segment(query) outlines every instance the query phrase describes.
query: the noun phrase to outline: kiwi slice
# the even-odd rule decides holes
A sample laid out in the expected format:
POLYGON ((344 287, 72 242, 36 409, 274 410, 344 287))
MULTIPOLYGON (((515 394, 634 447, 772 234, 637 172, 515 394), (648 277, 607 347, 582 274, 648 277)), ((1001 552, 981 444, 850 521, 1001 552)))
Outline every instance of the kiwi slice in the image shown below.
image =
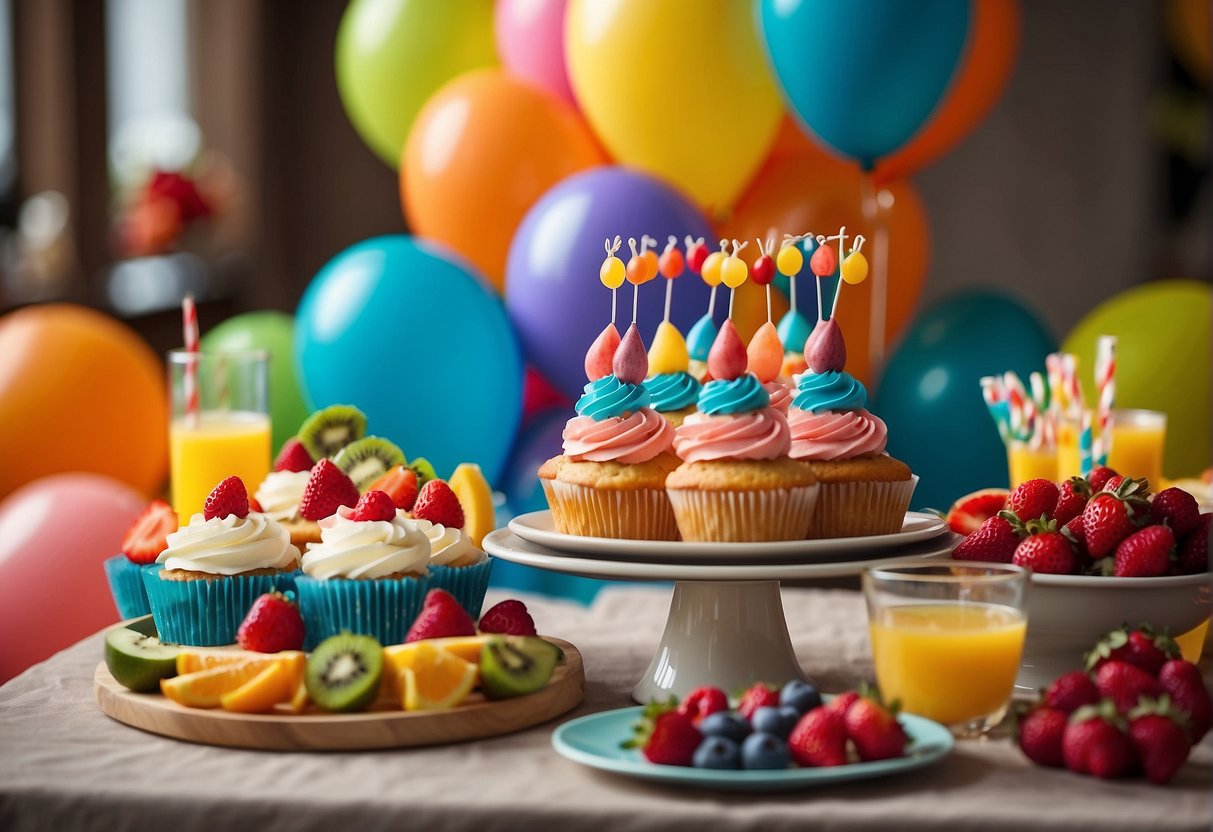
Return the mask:
POLYGON ((132 691, 141 692, 158 691, 160 680, 177 676, 176 661, 180 650, 176 645, 162 644, 155 635, 149 635, 128 627, 115 627, 107 632, 105 638, 105 660, 107 668, 118 682, 132 691))
POLYGON ((326 711, 345 712, 364 710, 377 697, 383 665, 383 653, 381 645, 374 637, 347 633, 342 633, 325 640, 318 645, 308 659, 305 675, 305 686, 312 701, 326 711))
POLYGON ((363 437, 366 431, 366 417, 359 409, 350 405, 332 405, 314 413, 306 419, 299 429, 297 436, 314 460, 332 457, 349 444, 363 437))
POLYGON ((426 458, 419 457, 407 463, 407 467, 411 468, 417 475, 418 481, 418 488, 422 487, 426 482, 438 478, 435 470, 432 464, 426 458))
POLYGON ((546 685, 561 657, 561 651, 554 645, 538 637, 526 636, 498 636, 490 640, 482 649, 480 659, 480 681, 482 690, 489 699, 503 699, 525 695, 539 690, 546 685))
POLYGON ((392 468, 405 463, 405 456, 398 446, 387 440, 376 436, 368 436, 357 440, 344 447, 334 458, 334 464, 347 474, 361 493, 392 468))

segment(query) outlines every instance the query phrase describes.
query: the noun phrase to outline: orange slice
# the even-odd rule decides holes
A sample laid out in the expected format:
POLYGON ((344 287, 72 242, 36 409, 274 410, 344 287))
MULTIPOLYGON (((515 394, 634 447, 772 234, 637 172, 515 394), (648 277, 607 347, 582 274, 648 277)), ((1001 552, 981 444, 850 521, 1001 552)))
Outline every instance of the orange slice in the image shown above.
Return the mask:
POLYGON ((284 651, 277 653, 262 653, 250 651, 221 648, 210 649, 206 648, 184 648, 177 656, 177 671, 179 676, 207 669, 244 662, 253 662, 265 667, 276 661, 297 656, 305 658, 305 654, 300 651, 284 651))
POLYGON ((483 647, 492 636, 488 635, 464 636, 430 639, 405 644, 391 645, 384 648, 385 671, 383 675, 385 689, 396 701, 401 701, 403 690, 401 683, 401 671, 407 667, 414 667, 418 651, 427 651, 432 648, 446 651, 478 667, 480 654, 483 647))
POLYGON ((416 642, 416 649, 410 652, 408 660, 400 671, 400 682, 403 693, 402 701, 405 709, 410 711, 445 709, 455 707, 463 701, 475 686, 478 675, 478 666, 462 659, 450 652, 436 648, 424 642, 416 642))
POLYGON ((220 707, 222 695, 238 688, 259 674, 266 666, 259 663, 246 661, 232 664, 227 664, 167 679, 161 681, 161 690, 167 698, 185 706, 203 708, 220 707))
POLYGON ((226 710, 244 713, 263 713, 272 710, 276 704, 291 701, 302 678, 303 666, 293 666, 287 659, 269 664, 257 675, 244 684, 220 697, 221 706, 226 710))
POLYGON ((289 702, 287 704, 291 713, 296 714, 303 713, 311 701, 303 678, 301 677, 298 682, 289 702))
POLYGON ((457 497, 465 515, 464 531, 475 546, 480 549, 484 537, 496 527, 496 521, 491 488, 478 465, 471 463, 460 463, 448 480, 448 484, 457 497))

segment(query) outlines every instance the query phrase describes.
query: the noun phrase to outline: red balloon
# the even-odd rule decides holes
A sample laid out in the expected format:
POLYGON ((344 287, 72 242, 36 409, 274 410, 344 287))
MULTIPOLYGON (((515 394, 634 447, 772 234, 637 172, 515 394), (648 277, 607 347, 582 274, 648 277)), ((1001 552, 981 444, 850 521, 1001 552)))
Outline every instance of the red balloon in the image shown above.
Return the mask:
POLYGON ((770 284, 773 281, 776 270, 774 260, 768 255, 764 254, 755 261, 751 269, 750 274, 751 279, 756 283, 763 286, 770 284))
POLYGON ((687 267, 695 274, 700 274, 704 263, 708 257, 709 253, 707 246, 703 243, 696 243, 690 247, 687 252, 686 259, 687 267))

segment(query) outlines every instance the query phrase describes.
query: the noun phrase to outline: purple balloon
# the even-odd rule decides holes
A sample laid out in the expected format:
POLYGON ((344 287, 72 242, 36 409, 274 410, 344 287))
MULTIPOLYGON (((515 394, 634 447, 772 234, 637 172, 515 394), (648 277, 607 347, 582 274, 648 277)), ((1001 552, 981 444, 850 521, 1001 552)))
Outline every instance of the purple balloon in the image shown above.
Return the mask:
MULTIPOLYGON (((631 254, 626 241, 646 234, 656 239, 659 254, 671 233, 677 236, 680 247, 686 235, 705 238, 711 251, 717 249, 709 223, 695 206, 673 188, 651 177, 619 167, 600 167, 569 177, 548 191, 529 211, 515 235, 509 252, 505 292, 506 306, 529 360, 561 391, 576 400, 585 383, 584 352, 610 320, 611 294, 598 280, 599 268, 605 256, 604 240, 620 235, 624 242, 617 255, 626 263, 631 254)), ((707 309, 709 289, 698 276, 686 271, 676 282, 671 319, 684 334, 707 309)), ((638 325, 646 345, 650 344, 664 311, 665 280, 659 276, 640 288, 638 325)), ((632 286, 626 282, 618 291, 618 327, 622 332, 631 321, 632 286)), ((727 289, 721 288, 716 315, 722 319, 728 307, 727 289)))

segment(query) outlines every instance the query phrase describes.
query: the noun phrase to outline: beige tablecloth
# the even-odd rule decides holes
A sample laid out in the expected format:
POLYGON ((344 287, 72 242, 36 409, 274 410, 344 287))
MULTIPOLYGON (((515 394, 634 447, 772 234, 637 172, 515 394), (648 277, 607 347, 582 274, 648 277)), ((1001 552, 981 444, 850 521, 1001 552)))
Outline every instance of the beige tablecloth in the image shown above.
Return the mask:
MULTIPOLYGON (((558 756, 549 746, 552 724, 498 739, 437 748, 363 753, 269 753, 190 745, 141 732, 105 718, 93 701, 92 677, 103 648, 94 635, 0 687, 0 829, 209 830, 248 828, 261 832, 358 829, 486 830, 531 828, 689 829, 965 830, 1209 830, 1213 823, 1213 739, 1206 738, 1174 782, 1164 790, 1138 781, 1107 782, 1032 766, 1008 740, 964 741, 940 764, 899 777, 775 795, 724 794, 653 785, 589 770, 558 756)), ((605 591, 591 608, 528 597, 541 630, 573 641, 584 654, 587 678, 586 700, 571 716, 630 705, 629 690, 646 666, 662 629, 670 590, 623 588, 605 591)), ((826 690, 839 690, 871 675, 861 597, 845 590, 784 590, 786 616, 801 663, 826 690)))

